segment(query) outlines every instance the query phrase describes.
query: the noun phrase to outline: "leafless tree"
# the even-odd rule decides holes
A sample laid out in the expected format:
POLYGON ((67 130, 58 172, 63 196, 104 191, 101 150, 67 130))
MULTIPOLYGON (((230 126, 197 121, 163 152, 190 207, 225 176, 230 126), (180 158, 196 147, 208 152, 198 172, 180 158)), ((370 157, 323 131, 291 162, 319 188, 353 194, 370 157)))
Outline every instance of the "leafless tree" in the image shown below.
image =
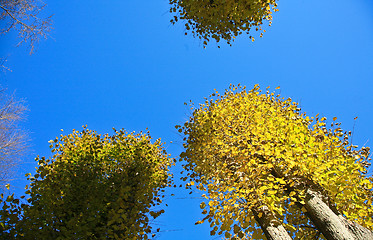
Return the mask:
POLYGON ((0 0, 0 34, 5 34, 12 30, 17 31, 20 39, 18 45, 25 43, 29 45, 30 49, 30 54, 33 53, 35 47, 41 38, 46 38, 48 33, 51 28, 51 16, 47 17, 43 17, 42 11, 45 6, 40 0, 0 0))
POLYGON ((8 181, 9 181, 15 166, 18 164, 21 158, 24 153, 27 146, 27 134, 19 127, 19 123, 24 117, 25 111, 28 109, 24 106, 24 102, 21 100, 15 100, 14 96, 10 96, 6 94, 4 89, 1 89, 0 92, 0 192, 8 181))

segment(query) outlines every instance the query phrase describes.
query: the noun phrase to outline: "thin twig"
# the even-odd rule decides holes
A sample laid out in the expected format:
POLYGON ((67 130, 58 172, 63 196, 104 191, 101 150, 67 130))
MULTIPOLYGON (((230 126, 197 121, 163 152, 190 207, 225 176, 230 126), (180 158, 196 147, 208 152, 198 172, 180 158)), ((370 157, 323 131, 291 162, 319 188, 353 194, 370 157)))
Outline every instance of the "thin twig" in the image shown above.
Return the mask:
POLYGON ((10 13, 10 10, 1 5, 0 4, 0 8, 4 10, 10 17, 18 23, 19 23, 24 26, 24 27, 29 29, 29 30, 33 31, 35 30, 28 25, 19 20, 10 13))

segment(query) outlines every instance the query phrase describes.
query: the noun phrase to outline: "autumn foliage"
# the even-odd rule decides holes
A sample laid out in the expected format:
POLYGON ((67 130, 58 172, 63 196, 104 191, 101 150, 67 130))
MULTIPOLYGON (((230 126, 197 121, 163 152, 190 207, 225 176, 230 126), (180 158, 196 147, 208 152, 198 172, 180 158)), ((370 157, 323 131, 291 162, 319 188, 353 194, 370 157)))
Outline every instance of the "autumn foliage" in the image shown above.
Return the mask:
POLYGON ((203 45, 206 46, 210 40, 215 39, 217 43, 221 40, 225 40, 229 44, 231 44, 237 36, 246 33, 254 41, 250 31, 254 30, 259 31, 261 37, 263 32, 266 32, 262 28, 263 23, 267 21, 271 24, 272 18, 272 13, 277 10, 277 0, 257 0, 259 1, 250 0, 170 0, 171 7, 170 11, 174 16, 170 23, 174 24, 180 20, 184 20, 186 30, 192 32, 193 36, 197 37, 203 41, 203 45))
POLYGON ((85 128, 82 132, 76 131, 51 141, 51 148, 54 155, 51 159, 36 158, 39 166, 35 175, 29 178, 30 184, 26 193, 30 195, 29 199, 21 205, 21 201, 12 195, 1 201, 3 207, 0 211, 1 223, 0 239, 60 239, 148 239, 155 232, 149 223, 164 211, 155 207, 162 202, 162 193, 164 188, 170 185, 170 177, 169 168, 173 162, 162 148, 160 139, 151 144, 151 137, 146 134, 129 134, 122 130, 118 131, 112 136, 99 134, 85 128))
POLYGON ((248 92, 245 88, 231 86, 224 94, 214 93, 202 104, 195 109, 192 104, 193 114, 183 126, 176 126, 185 136, 185 151, 180 155, 188 174, 184 179, 189 187, 193 185, 205 192, 204 196, 206 201, 201 204, 205 218, 197 223, 208 221, 212 229, 211 234, 223 235, 228 238, 261 238, 263 226, 259 220, 266 216, 270 217, 268 221, 284 227, 291 237, 312 239, 316 236, 320 236, 320 231, 311 222, 307 211, 308 207, 307 190, 317 192, 328 206, 340 215, 369 229, 373 229, 372 216, 372 178, 366 176, 369 151, 367 147, 359 149, 348 141, 352 132, 344 132, 334 118, 330 128, 326 128, 326 117, 310 117, 300 111, 298 104, 289 99, 284 99, 274 93, 261 93, 258 85, 248 92))

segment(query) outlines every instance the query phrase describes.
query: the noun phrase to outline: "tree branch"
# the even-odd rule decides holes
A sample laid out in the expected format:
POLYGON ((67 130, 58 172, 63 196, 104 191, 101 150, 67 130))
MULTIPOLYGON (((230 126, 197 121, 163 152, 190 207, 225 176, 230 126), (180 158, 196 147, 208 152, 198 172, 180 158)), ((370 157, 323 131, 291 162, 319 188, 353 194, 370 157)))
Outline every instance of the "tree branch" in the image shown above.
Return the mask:
MULTIPOLYGON (((27 28, 32 31, 34 31, 34 28, 32 28, 28 25, 24 23, 12 15, 11 11, 3 6, 4 5, 0 5, 0 8, 4 10, 13 20, 22 25, 26 28, 27 28)), ((9 30, 10 29, 6 30, 9 31, 9 30)))

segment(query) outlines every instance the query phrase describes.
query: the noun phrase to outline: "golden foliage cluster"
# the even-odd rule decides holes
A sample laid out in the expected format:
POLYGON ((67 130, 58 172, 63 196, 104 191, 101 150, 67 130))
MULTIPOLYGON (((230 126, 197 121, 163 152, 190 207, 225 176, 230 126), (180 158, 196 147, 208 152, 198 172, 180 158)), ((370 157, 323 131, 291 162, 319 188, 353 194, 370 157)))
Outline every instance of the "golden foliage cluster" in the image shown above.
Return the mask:
POLYGON ((310 222, 304 215, 305 190, 309 188, 318 190, 330 207, 334 207, 349 220, 355 221, 372 230, 372 178, 366 176, 369 148, 358 149, 349 143, 350 132, 344 132, 334 118, 330 129, 326 128, 326 117, 310 117, 300 111, 299 106, 290 99, 285 99, 268 91, 263 95, 257 84, 250 92, 244 88, 231 86, 222 96, 216 91, 197 108, 192 107, 194 115, 182 126, 175 126, 185 136, 184 151, 180 158, 187 163, 183 166, 189 174, 182 179, 188 181, 187 187, 194 185, 200 190, 206 191, 206 201, 200 205, 206 217, 198 223, 208 220, 212 229, 211 234, 224 234, 227 238, 258 237, 261 233, 253 213, 266 206, 285 226, 290 233, 296 237, 315 234, 312 228, 301 228, 310 222))
POLYGON ((22 238, 31 239, 148 239, 154 232, 148 222, 159 216, 164 210, 154 208, 162 202, 162 191, 171 184, 169 169, 173 162, 162 147, 162 143, 157 139, 153 144, 149 135, 145 134, 128 134, 122 130, 118 131, 112 136, 99 134, 85 128, 82 132, 76 131, 68 135, 62 135, 50 143, 54 155, 51 159, 37 158, 39 166, 35 175, 28 178, 31 182, 26 193, 31 195, 26 204, 19 205, 20 201, 11 196, 3 201, 3 208, 0 215, 3 229, 0 234, 0 239, 22 238))
POLYGON ((254 42, 254 39, 251 35, 250 31, 254 29, 257 31, 261 32, 260 37, 264 31, 261 27, 264 21, 268 21, 270 26, 272 19, 272 13, 278 10, 276 0, 170 0, 171 7, 170 11, 174 16, 170 23, 174 24, 181 20, 185 20, 185 27, 187 31, 191 31, 193 35, 204 41, 202 42, 205 47, 211 39, 215 39, 218 43, 222 39, 231 44, 237 36, 243 33, 249 34, 249 36, 254 42))

